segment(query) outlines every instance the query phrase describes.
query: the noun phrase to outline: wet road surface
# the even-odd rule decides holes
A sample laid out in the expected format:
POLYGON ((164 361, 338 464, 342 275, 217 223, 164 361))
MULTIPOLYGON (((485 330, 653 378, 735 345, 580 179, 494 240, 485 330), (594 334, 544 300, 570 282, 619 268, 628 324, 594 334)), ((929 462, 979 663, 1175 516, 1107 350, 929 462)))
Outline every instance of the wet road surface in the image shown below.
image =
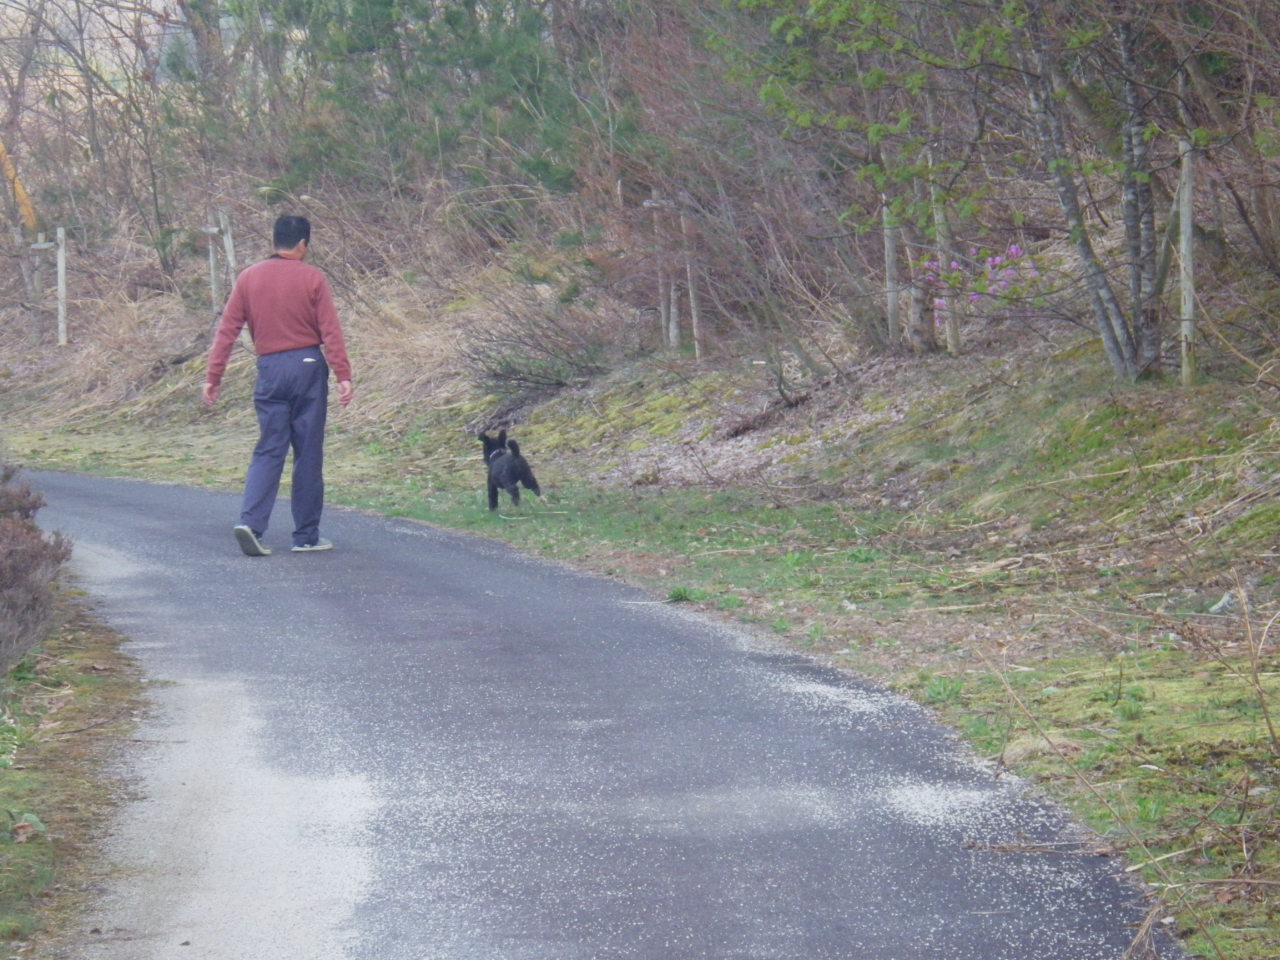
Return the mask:
POLYGON ((287 503, 278 504, 268 558, 245 558, 231 537, 238 497, 177 487, 45 473, 23 474, 48 500, 38 519, 77 541, 73 568, 149 674, 155 710, 126 759, 140 795, 120 810, 108 852, 121 871, 84 923, 83 960, 829 960, 1119 960, 1147 909, 1141 893, 1120 878, 1123 862, 1101 856, 1057 810, 972 758, 919 707, 748 634, 681 611, 636 590, 526 557, 495 543, 405 521, 329 508, 322 530, 336 549, 302 556, 288 552, 287 503))

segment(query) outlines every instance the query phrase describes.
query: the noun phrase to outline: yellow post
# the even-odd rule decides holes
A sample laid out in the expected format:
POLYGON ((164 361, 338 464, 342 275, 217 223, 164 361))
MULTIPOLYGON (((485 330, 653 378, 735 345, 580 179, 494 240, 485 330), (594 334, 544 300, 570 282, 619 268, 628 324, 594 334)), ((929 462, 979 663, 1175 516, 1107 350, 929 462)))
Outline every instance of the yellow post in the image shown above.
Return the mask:
POLYGON ((22 220, 26 227, 33 230, 37 227, 38 221, 35 209, 26 191, 18 177, 16 168, 3 142, 0 140, 0 166, 9 185, 22 220))

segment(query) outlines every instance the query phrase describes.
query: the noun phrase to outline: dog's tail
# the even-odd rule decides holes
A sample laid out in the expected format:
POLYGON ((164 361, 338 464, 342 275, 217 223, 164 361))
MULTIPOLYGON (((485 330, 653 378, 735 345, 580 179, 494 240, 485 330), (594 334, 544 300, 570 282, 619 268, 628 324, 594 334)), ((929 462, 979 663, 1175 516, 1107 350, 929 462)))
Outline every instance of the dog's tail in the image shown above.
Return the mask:
POLYGON ((506 444, 507 448, 512 455, 519 456, 520 454, 520 450, 516 441, 512 440, 508 440, 506 444))

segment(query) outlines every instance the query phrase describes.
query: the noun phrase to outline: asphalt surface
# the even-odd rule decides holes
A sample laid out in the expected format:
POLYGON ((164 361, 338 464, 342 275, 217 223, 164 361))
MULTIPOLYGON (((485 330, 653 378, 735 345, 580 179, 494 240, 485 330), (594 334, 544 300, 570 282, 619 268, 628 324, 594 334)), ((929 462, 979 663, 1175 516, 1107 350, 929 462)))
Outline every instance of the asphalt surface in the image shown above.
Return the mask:
POLYGON ((232 538, 239 497, 177 487, 31 472, 22 475, 47 497, 39 521, 75 539, 73 568, 149 674, 155 710, 125 761, 138 796, 122 806, 109 846, 119 874, 88 915, 76 957, 86 960, 776 960, 1119 960, 1147 910, 1142 894, 1121 879, 1122 862, 1097 855, 1056 809, 974 759, 919 707, 748 634, 689 614, 634 589, 528 558, 498 544, 400 520, 329 508, 321 532, 337 544, 331 553, 290 554, 287 503, 278 504, 267 558, 243 557, 232 538))

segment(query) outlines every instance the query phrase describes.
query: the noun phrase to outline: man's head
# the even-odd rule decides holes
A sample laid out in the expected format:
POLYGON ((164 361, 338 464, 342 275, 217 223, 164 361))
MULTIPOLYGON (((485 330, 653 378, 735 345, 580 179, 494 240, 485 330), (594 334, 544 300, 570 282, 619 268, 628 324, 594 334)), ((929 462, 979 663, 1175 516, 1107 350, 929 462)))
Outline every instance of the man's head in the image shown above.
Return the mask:
POLYGON ((292 251, 304 240, 309 247, 311 228, 309 220, 303 216, 282 215, 275 221, 273 232, 273 241, 274 249, 278 251, 292 251))

